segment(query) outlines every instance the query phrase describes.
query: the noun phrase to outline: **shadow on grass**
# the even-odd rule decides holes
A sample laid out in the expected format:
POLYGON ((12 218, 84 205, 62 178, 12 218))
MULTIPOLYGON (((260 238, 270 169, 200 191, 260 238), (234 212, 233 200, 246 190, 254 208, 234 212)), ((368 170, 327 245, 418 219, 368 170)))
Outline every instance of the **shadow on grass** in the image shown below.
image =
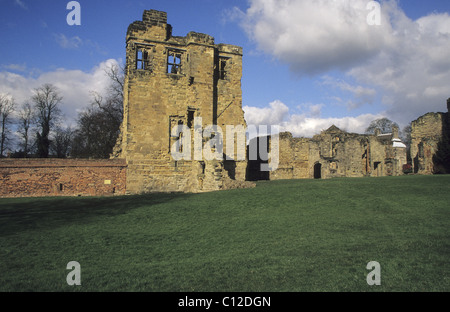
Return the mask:
POLYGON ((110 197, 62 197, 30 198, 0 199, 0 236, 9 235, 25 230, 36 228, 47 228, 74 223, 87 222, 95 218, 103 216, 114 216, 127 213, 142 206, 151 206, 169 202, 173 200, 190 196, 192 194, 178 193, 150 193, 152 194, 110 197))

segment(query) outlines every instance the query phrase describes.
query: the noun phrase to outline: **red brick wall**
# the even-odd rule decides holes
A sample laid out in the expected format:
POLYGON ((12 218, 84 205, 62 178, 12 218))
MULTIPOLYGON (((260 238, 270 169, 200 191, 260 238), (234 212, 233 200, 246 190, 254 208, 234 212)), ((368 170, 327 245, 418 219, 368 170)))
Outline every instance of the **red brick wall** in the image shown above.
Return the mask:
POLYGON ((125 194, 126 188, 126 161, 121 159, 105 160, 61 159, 0 159, 0 197, 56 196, 103 195, 120 195, 125 194))

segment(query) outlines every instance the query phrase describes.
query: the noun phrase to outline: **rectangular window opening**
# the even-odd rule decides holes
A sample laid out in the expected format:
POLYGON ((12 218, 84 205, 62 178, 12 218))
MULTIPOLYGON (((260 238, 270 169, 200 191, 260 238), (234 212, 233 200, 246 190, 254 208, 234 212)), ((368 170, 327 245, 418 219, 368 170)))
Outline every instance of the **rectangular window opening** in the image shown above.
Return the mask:
POLYGON ((136 53, 136 69, 143 70, 150 70, 150 65, 149 52, 146 50, 142 48, 138 48, 137 52, 136 53))
POLYGON ((170 50, 168 51, 167 66, 167 73, 174 74, 181 74, 182 72, 182 64, 181 59, 182 57, 182 53, 176 51, 170 50))

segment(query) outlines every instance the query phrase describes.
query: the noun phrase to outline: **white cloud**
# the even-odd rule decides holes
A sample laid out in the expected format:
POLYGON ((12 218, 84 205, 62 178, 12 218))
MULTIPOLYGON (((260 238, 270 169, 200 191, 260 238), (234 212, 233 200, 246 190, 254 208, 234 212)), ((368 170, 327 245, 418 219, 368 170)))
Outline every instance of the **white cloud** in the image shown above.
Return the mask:
POLYGON ((313 104, 309 106, 309 114, 313 117, 320 117, 321 113, 321 110, 324 105, 325 104, 313 104))
POLYGON ((352 85, 345 81, 341 79, 337 79, 330 76, 326 75, 322 77, 322 85, 327 85, 336 88, 340 89, 342 91, 351 93, 353 98, 349 100, 346 105, 349 110, 354 109, 359 107, 365 104, 373 104, 376 94, 376 90, 372 88, 366 87, 359 85, 352 85))
POLYGON ((59 46, 64 49, 76 49, 80 47, 83 43, 83 41, 80 37, 76 36, 69 38, 67 38, 64 34, 58 33, 60 34, 54 34, 54 37, 59 46))
POLYGON ((25 72, 27 68, 26 69, 26 64, 8 64, 6 65, 2 65, 2 69, 3 68, 7 70, 17 71, 21 72, 25 72))
POLYGON ((256 126, 265 125, 278 125, 281 131, 290 131, 294 136, 301 137, 311 137, 334 125, 343 130, 350 132, 363 133, 372 120, 384 117, 384 114, 364 114, 354 117, 330 118, 321 118, 320 114, 323 104, 309 104, 301 105, 301 107, 307 106, 307 113, 295 114, 290 114, 289 109, 285 104, 278 100, 269 103, 269 107, 260 108, 247 106, 243 107, 247 124, 256 126))
POLYGON ((450 17, 448 13, 427 15, 415 20, 410 19, 398 5, 396 0, 381 1, 381 25, 370 26, 367 22, 367 0, 250 0, 250 6, 244 13, 235 8, 230 16, 239 20, 243 28, 261 50, 289 65, 291 71, 301 76, 324 74, 336 69, 343 71, 357 86, 344 81, 333 81, 334 87, 351 94, 351 100, 341 99, 350 108, 356 108, 365 102, 370 104, 378 93, 381 98, 381 111, 386 111, 389 118, 404 124, 429 111, 446 111, 446 100, 450 95, 450 88, 448 84, 450 80, 450 17))
POLYGON ((260 49, 272 55, 289 64, 292 70, 300 75, 322 73, 334 68, 348 69, 377 54, 386 43, 386 35, 390 30, 389 24, 382 15, 382 26, 370 26, 367 22, 367 15, 371 12, 366 9, 368 0, 338 0, 334 1, 324 0, 251 0, 249 9, 245 12, 237 13, 239 9, 234 9, 233 17, 240 17, 241 23, 247 33, 257 44, 260 49))
POLYGON ((118 60, 110 59, 101 63, 88 72, 84 72, 80 70, 76 70, 58 69, 54 71, 40 74, 36 79, 30 76, 21 75, 7 71, 0 72, 0 93, 7 93, 13 96, 16 102, 20 105, 25 102, 30 100, 34 90, 46 83, 52 84, 57 87, 63 99, 61 109, 65 116, 68 124, 74 125, 79 111, 84 109, 91 103, 92 99, 90 92, 95 91, 102 93, 109 83, 109 79, 105 73, 105 69, 114 64, 119 64, 118 60))
POLYGON ((285 104, 278 100, 276 100, 268 104, 271 107, 266 107, 262 108, 246 106, 243 107, 244 112, 244 116, 248 124, 257 125, 275 125, 279 124, 288 116, 289 108, 285 104))
POLYGON ((384 93, 383 102, 387 107, 387 113, 395 119, 403 123, 408 122, 427 112, 434 111, 446 111, 446 100, 450 95, 450 59, 447 54, 450 49, 450 18, 448 14, 432 14, 414 21, 401 14, 398 8, 393 9, 399 11, 397 22, 402 27, 396 26, 391 36, 392 45, 386 46, 383 51, 367 63, 356 67, 347 73, 360 82, 372 84, 382 88, 384 93))

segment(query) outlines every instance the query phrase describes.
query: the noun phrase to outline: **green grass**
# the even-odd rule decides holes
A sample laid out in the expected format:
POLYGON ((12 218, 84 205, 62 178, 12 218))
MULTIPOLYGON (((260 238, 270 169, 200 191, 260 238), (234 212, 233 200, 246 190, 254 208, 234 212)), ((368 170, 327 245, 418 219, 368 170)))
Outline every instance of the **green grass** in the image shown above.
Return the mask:
POLYGON ((318 180, 300 180, 259 182, 256 188, 197 194, 150 194, 146 195, 98 198, 52 198, 0 199, 0 291, 290 291, 450 291, 449 259, 450 253, 450 176, 415 176, 318 180), (69 261, 78 261, 81 266, 81 286, 67 286, 66 277, 70 270, 65 268, 69 261), (366 265, 370 261, 378 261, 381 266, 381 286, 368 286, 366 265))

